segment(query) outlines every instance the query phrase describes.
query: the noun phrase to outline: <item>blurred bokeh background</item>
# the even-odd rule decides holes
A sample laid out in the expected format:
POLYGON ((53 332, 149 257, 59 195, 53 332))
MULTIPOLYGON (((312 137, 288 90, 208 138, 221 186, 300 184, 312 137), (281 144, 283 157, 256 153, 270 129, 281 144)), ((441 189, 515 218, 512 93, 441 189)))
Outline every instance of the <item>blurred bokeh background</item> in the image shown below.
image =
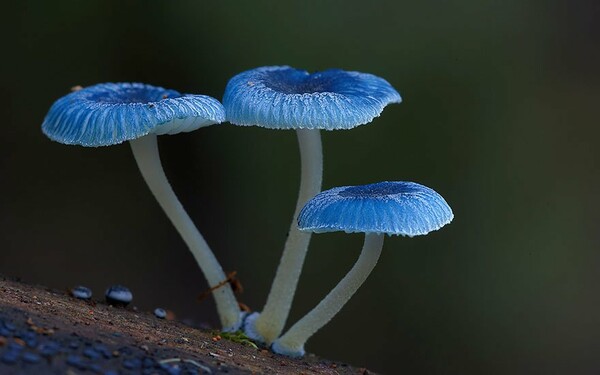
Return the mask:
MULTIPOLYGON (((107 286, 119 282, 133 289, 135 305, 148 312, 158 305, 173 310, 180 319, 217 324, 212 301, 198 303, 195 297, 208 287, 183 243, 144 184, 127 144, 99 149, 60 145, 47 139, 39 129, 50 104, 73 86, 112 81, 138 81, 221 98, 228 79, 238 72, 263 65, 285 64, 312 71, 335 67, 372 73, 385 78, 403 94, 403 104, 390 106, 372 124, 352 130, 322 133, 325 156, 324 188, 389 180, 413 180, 435 188, 453 207, 456 221, 442 230, 420 238, 388 238, 375 273, 335 319, 307 343, 308 351, 385 373, 438 374, 597 373, 600 369, 600 200, 599 196, 600 4, 596 1, 352 1, 223 1, 133 2, 101 1, 17 1, 5 5, 1 19, 0 104, 0 273, 57 288, 86 284, 100 297, 107 286)), ((178 195, 227 270, 236 270, 245 290, 239 299, 256 310, 265 300, 293 212, 299 180, 299 164, 295 133, 223 124, 188 134, 158 138, 164 167, 178 195)), ((290 321, 301 318, 339 280, 357 258, 363 240, 361 235, 325 234, 314 236, 290 321)))

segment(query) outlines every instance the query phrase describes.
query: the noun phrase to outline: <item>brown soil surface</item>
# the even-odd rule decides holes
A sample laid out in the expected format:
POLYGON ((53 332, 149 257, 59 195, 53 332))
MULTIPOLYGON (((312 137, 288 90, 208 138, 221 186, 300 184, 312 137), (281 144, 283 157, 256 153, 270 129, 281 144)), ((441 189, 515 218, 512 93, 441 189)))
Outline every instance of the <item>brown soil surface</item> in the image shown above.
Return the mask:
POLYGON ((367 370, 309 355, 301 359, 292 359, 274 354, 264 349, 258 349, 217 337, 217 333, 192 328, 179 322, 158 319, 152 313, 137 312, 130 308, 118 308, 99 302, 77 300, 63 292, 25 284, 0 276, 0 374, 73 374, 88 373, 111 374, 222 374, 370 374, 367 370), (50 350, 53 344, 58 350, 50 350))

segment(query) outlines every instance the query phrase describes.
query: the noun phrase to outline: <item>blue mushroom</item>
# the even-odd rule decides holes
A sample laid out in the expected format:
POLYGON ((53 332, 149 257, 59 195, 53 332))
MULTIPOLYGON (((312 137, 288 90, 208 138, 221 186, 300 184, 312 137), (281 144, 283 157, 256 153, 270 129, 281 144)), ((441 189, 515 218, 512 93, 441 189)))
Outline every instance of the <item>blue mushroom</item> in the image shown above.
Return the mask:
POLYGON ((351 129, 370 122, 379 115, 388 104, 401 102, 401 96, 386 80, 371 74, 335 69, 331 69, 311 74, 305 71, 285 66, 268 66, 245 71, 232 78, 227 85, 223 101, 226 110, 227 120, 237 125, 247 126, 254 125, 274 129, 289 129, 330 130, 351 129))
MULTIPOLYGON (((176 91, 140 83, 104 83, 76 90, 57 100, 50 109, 42 125, 42 131, 51 139, 61 143, 93 147, 113 145, 128 141, 142 175, 158 202, 186 243, 211 286, 219 285, 227 278, 215 256, 172 190, 162 167, 158 150, 157 135, 187 132, 206 126, 223 122, 225 118, 224 109, 220 102, 212 97, 201 95, 183 95, 176 91)), ((227 284, 213 292, 221 321, 225 330, 237 330, 241 321, 241 313, 231 287, 227 284)))
POLYGON ((298 231, 296 219, 300 210, 307 200, 321 191, 323 165, 320 129, 328 130, 349 129, 368 123, 378 116, 388 104, 401 102, 400 94, 385 80, 370 74, 333 69, 312 74, 286 66, 270 66, 249 70, 236 75, 228 82, 223 99, 227 120, 235 125, 248 126, 254 125, 274 129, 295 129, 297 134, 301 157, 301 182, 295 212, 282 255, 267 301, 261 313, 255 313, 246 318, 245 333, 255 340, 270 343, 281 333, 288 316, 310 240, 311 234, 298 231))
POLYGON ((337 231, 366 233, 362 251, 355 265, 319 304, 290 328, 285 334, 273 342, 271 349, 277 353, 294 357, 303 356, 305 342, 336 315, 363 283, 371 272, 378 260, 382 249, 384 234, 410 236, 424 235, 439 229, 453 220, 453 212, 442 196, 428 187, 412 182, 381 182, 369 185, 340 187, 322 192, 309 201, 299 214, 298 223, 300 230, 318 233, 337 231))
POLYGON ((222 105, 214 98, 202 95, 183 95, 176 91, 140 83, 102 83, 73 91, 54 102, 42 125, 43 132, 51 139, 60 143, 93 147, 114 145, 139 139, 147 135, 174 134, 196 130, 201 127, 224 122, 224 113, 222 105))

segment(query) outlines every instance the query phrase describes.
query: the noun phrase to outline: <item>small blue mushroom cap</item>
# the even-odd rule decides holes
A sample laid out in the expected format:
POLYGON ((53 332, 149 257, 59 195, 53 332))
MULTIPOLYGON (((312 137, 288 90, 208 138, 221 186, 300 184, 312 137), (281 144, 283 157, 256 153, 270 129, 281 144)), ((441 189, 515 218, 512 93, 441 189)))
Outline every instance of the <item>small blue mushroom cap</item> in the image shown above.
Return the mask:
POLYGON ((118 284, 110 287, 105 291, 105 296, 107 303, 115 305, 122 305, 124 306, 128 304, 132 301, 133 297, 132 292, 126 287, 118 284))
POLYGON ((57 100, 50 109, 42 125, 42 130, 49 138, 60 143, 87 146, 108 146, 139 138, 150 133, 161 135, 192 131, 201 127, 223 122, 225 118, 224 108, 219 101, 211 97, 202 95, 183 95, 176 91, 140 83, 103 83, 76 90, 57 100))
POLYGON ((167 315, 167 311, 162 308, 157 308, 154 310, 154 314, 157 318, 161 319, 165 319, 167 315))
POLYGON ((298 225, 300 230, 318 233, 336 231, 370 233, 384 233, 390 235, 398 235, 409 236, 423 235, 439 229, 453 220, 453 212, 443 197, 433 190, 425 186, 412 182, 380 182, 367 185, 338 187, 320 193, 310 200, 301 211, 298 218, 298 225))
POLYGON ((76 298, 79 299, 87 300, 91 299, 92 295, 92 290, 84 286, 76 286, 70 290, 71 295, 76 298))
POLYGON ((323 129, 327 130, 348 129, 370 122, 381 113, 388 104, 401 102, 400 94, 384 79, 371 74, 333 69, 311 74, 305 71, 285 66, 268 66, 245 71, 235 76, 228 82, 223 99, 227 120, 233 124, 249 126, 253 125, 276 129, 323 129))

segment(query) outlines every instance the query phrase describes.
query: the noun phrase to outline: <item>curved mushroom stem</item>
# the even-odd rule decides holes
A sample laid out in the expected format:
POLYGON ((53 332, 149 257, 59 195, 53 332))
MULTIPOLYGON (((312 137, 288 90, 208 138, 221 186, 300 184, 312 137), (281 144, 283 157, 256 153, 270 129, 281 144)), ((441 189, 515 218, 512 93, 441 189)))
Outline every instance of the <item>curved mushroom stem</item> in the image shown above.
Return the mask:
POLYGON ((322 147, 319 129, 297 129, 297 135, 301 157, 301 180, 299 194, 295 211, 279 265, 266 303, 261 314, 255 313, 246 318, 245 332, 249 337, 262 342, 270 343, 277 338, 283 329, 289 313, 311 237, 311 233, 298 231, 297 218, 300 211, 307 201, 321 191, 323 164, 322 147))
POLYGON ((375 266, 381 253, 384 236, 383 234, 368 233, 365 237, 363 248, 357 261, 350 271, 346 275, 326 297, 313 309, 296 323, 282 336, 272 344, 272 350, 277 353, 293 357, 300 357, 305 354, 304 347, 305 342, 316 332, 332 319, 364 282, 375 266))
MULTIPOLYGON (((225 273, 208 245, 177 198, 163 170, 158 150, 156 134, 150 134, 130 142, 131 148, 136 161, 142 175, 156 199, 189 248, 211 287, 218 285, 227 279, 225 273)), ((241 320, 241 311, 230 285, 227 283, 213 291, 217 309, 224 331, 234 331, 240 328, 241 320)))

